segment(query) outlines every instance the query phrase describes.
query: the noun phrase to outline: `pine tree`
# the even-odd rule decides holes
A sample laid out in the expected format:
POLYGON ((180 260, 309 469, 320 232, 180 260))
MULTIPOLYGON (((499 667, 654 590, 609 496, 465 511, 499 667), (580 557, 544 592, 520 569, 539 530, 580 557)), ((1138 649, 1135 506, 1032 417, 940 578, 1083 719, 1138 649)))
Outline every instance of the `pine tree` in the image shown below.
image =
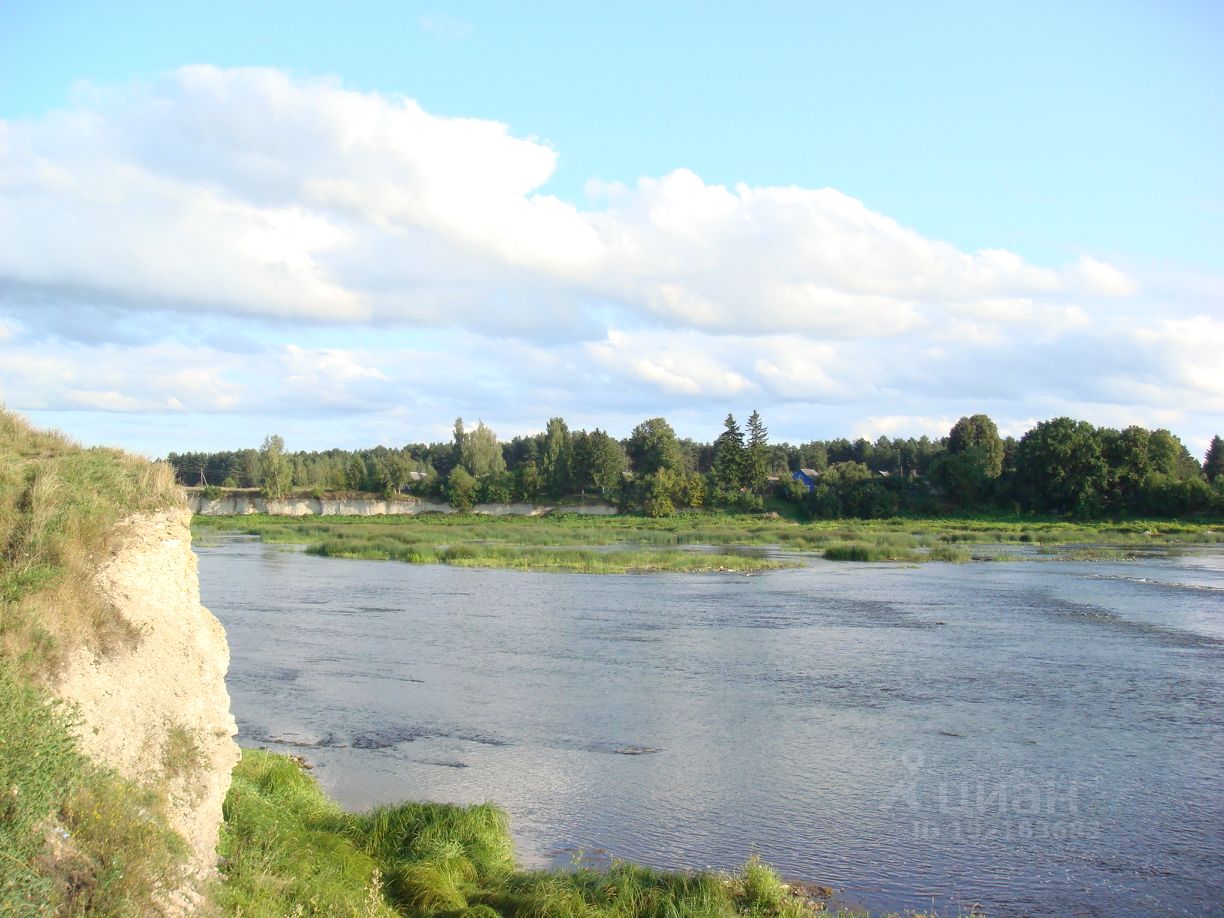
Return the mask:
POLYGON ((725 430, 714 443, 715 454, 711 470, 711 477, 714 490, 720 494, 727 495, 737 492, 740 488, 743 477, 745 455, 743 434, 733 416, 729 413, 725 421, 725 430))
POLYGON ((1209 482, 1214 482, 1224 476, 1224 442, 1218 434, 1212 440, 1204 460, 1203 469, 1209 482))
POLYGON ((748 439, 742 484, 754 493, 763 493, 768 482, 769 465, 768 460, 768 433, 758 412, 754 410, 748 421, 748 439))

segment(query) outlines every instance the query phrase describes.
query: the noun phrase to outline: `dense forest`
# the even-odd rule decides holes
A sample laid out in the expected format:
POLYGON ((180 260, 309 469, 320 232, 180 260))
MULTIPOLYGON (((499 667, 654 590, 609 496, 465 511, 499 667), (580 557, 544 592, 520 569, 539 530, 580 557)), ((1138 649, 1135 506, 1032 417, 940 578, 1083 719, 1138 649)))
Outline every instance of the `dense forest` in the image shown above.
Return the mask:
POLYGON ((168 455, 181 484, 260 489, 273 498, 294 491, 318 494, 344 492, 408 493, 446 501, 463 510, 479 502, 536 501, 596 497, 657 517, 703 506, 751 512, 780 500, 794 504, 801 516, 874 518, 903 514, 931 515, 991 511, 1054 513, 1079 517, 1224 515, 1224 441, 1215 436, 1201 464, 1172 432, 1132 426, 1119 431, 1064 417, 1041 422, 1018 439, 1000 437, 994 421, 982 414, 961 418, 944 438, 838 439, 799 444, 771 443, 763 421, 755 410, 743 428, 730 413, 713 444, 680 438, 662 417, 643 421, 622 441, 601 430, 571 430, 562 418, 550 419, 544 432, 503 442, 482 422, 469 430, 459 418, 449 442, 363 449, 287 452, 282 437, 269 435, 259 449, 168 455))

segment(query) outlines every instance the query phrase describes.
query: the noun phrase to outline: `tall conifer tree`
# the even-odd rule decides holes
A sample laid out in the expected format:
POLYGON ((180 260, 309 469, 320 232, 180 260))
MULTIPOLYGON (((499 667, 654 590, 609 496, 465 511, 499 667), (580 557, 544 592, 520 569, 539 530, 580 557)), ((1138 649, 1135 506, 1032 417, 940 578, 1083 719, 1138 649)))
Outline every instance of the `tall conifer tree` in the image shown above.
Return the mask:
POLYGON ((768 459, 768 430, 764 425, 758 411, 754 410, 747 423, 748 437, 742 482, 743 486, 758 494, 764 491, 768 481, 769 464, 768 459))
POLYGON ((730 494, 739 490, 743 478, 744 460, 744 436, 733 415, 729 413, 725 420, 725 430, 716 440, 714 445, 715 453, 711 473, 712 483, 716 491, 725 494, 730 494))

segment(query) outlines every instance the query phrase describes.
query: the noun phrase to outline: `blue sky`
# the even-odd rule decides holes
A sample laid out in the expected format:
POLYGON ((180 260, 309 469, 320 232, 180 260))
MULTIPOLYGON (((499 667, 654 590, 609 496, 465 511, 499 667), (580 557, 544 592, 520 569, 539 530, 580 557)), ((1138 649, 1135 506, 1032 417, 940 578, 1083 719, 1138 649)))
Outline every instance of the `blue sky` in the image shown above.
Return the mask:
POLYGON ((575 4, 176 4, 0 3, 0 208, 0 248, 0 399, 89 442, 114 442, 147 452, 249 445, 278 429, 294 447, 403 442, 445 436, 453 416, 482 417, 504 435, 540 429, 551 414, 623 435, 638 419, 663 414, 691 436, 712 435, 726 412, 760 409, 779 438, 943 432, 961 414, 985 409, 1011 431, 1062 412, 1110 425, 1170 426, 1198 451, 1224 423, 1218 356, 1224 346, 1224 75, 1224 7, 1214 3, 838 4, 621 4, 594 12, 575 4), (425 119, 401 117, 405 97, 425 119), (353 130, 370 142, 351 156, 353 130))

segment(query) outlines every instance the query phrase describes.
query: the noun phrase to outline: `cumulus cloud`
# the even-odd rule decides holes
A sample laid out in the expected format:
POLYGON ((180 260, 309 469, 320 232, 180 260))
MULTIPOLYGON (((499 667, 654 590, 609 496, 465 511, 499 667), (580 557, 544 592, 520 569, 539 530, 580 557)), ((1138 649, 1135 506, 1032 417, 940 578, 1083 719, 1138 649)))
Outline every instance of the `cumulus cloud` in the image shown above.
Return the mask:
POLYGON ((686 168, 628 183, 591 182, 581 206, 547 193, 558 152, 497 122, 432 114, 410 99, 350 91, 334 80, 300 79, 275 70, 195 66, 120 87, 81 86, 70 109, 23 121, 0 121, 0 396, 14 406, 53 411, 312 417, 346 413, 435 423, 460 413, 534 426, 563 409, 611 420, 740 404, 810 418, 804 406, 832 406, 826 421, 886 432, 942 423, 984 402, 1005 407, 1013 418, 1037 416, 1037 404, 1140 405, 1153 412, 1174 396, 1189 411, 1220 411, 1224 330, 1204 300, 1145 302, 1145 287, 1123 269, 1093 255, 1053 268, 997 248, 966 251, 900 223, 836 189, 710 184, 686 168), (302 344, 301 329, 328 330, 347 341, 302 344), (422 329, 435 336, 432 347, 419 346, 422 329))
POLYGON ((1135 329, 1134 338, 1142 347, 1146 359, 1143 363, 1151 376, 1163 383, 1173 382, 1202 398, 1202 407, 1224 416, 1224 373, 1220 372, 1224 358, 1224 319, 1199 315, 1190 318, 1161 320, 1152 327, 1135 329))
POLYGON ((874 439, 884 435, 891 438, 902 437, 918 437, 933 431, 947 432, 956 422, 957 418, 948 416, 928 416, 890 415, 866 417, 854 427, 852 436, 874 439))
POLYGON ((1129 297, 1139 292, 1139 283, 1116 267, 1107 262, 1083 255, 1068 272, 1069 279, 1081 290, 1090 296, 1113 297, 1129 297))
POLYGON ((998 305, 1057 295, 1071 288, 1112 296, 1134 289, 1125 273, 1087 256, 1062 273, 998 249, 965 252, 906 227, 834 189, 709 185, 687 169, 625 185, 592 185, 592 208, 583 210, 542 191, 555 168, 556 152, 535 140, 515 137, 499 122, 431 115, 410 99, 352 92, 329 80, 297 80, 275 70, 194 66, 155 80, 112 89, 80 88, 74 108, 32 121, 0 123, 0 277, 6 288, 131 309, 207 310, 299 320, 359 323, 404 321, 524 334, 592 334, 588 310, 606 303, 664 324, 729 333, 776 332, 831 336, 898 335, 936 324, 947 310, 992 313, 996 322, 1025 318, 998 305))

